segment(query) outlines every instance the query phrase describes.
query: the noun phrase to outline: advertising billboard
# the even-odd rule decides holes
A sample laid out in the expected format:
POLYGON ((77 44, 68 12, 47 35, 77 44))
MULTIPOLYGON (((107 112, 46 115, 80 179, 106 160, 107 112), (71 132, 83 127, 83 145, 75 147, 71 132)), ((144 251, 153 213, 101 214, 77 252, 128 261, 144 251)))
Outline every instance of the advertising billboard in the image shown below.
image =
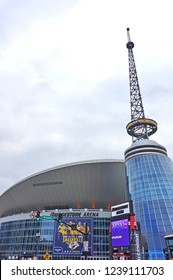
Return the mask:
POLYGON ((133 212, 133 206, 132 201, 126 201, 122 203, 120 203, 111 207, 111 213, 112 215, 110 216, 115 217, 122 215, 129 214, 133 212))
POLYGON ((68 219, 64 219, 62 223, 55 221, 54 231, 53 248, 53 252, 51 252, 55 255, 82 255, 84 250, 85 245, 86 241, 83 233, 85 233, 87 228, 87 249, 90 254, 92 254, 92 250, 93 226, 93 219, 91 218, 70 218, 68 219), (87 223, 87 227, 86 226, 87 223))
POLYGON ((128 219, 123 219, 121 220, 113 221, 111 222, 112 236, 112 247, 126 246, 130 246, 130 241, 128 219))

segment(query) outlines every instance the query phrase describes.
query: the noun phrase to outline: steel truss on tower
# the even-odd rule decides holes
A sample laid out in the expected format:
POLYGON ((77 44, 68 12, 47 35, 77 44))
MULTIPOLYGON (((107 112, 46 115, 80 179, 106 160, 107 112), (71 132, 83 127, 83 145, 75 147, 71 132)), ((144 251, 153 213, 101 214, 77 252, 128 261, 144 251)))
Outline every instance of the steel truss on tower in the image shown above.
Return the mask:
POLYGON ((129 34, 130 29, 128 27, 127 29, 127 33, 128 41, 126 45, 126 46, 128 50, 129 70, 129 75, 130 95, 131 117, 131 121, 128 123, 126 127, 128 134, 132 136, 133 142, 137 140, 144 139, 148 139, 149 136, 153 134, 157 131, 157 124, 154 120, 146 118, 145 117, 140 90, 135 62, 133 52, 134 44, 130 39, 130 32, 129 34))

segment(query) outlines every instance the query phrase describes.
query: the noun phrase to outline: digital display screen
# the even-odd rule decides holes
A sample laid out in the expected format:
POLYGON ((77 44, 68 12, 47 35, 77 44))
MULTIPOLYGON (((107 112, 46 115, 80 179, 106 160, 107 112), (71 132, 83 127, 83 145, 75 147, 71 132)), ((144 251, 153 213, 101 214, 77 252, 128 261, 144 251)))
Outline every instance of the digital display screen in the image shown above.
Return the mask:
POLYGON ((112 247, 130 246, 129 228, 128 223, 128 219, 122 219, 124 220, 113 221, 111 222, 112 234, 112 247))

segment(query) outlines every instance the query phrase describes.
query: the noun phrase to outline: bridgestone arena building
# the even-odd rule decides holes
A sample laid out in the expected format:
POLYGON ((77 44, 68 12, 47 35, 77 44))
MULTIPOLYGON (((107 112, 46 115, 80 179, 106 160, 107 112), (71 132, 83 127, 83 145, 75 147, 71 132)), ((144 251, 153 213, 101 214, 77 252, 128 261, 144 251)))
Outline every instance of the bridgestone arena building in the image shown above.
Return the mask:
POLYGON ((123 160, 97 160, 93 161, 87 161, 58 166, 33 175, 17 183, 2 194, 0 198, 0 259, 27 259, 31 258, 44 259, 83 259, 87 254, 87 259, 110 259, 112 254, 111 249, 110 234, 111 206, 122 202, 126 200, 126 189, 125 164, 123 160), (40 219, 35 218, 36 211, 40 211, 40 219), (62 214, 62 222, 58 220, 59 214, 62 214), (70 226, 75 224, 75 227, 70 226))

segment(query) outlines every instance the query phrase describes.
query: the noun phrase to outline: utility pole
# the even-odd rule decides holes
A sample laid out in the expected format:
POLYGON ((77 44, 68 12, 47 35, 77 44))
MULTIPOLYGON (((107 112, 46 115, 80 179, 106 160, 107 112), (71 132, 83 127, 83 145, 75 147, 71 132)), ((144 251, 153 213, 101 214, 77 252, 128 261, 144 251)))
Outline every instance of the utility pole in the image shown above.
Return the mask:
POLYGON ((38 260, 38 255, 37 257, 38 251, 38 242, 40 238, 40 232, 37 232, 36 235, 36 253, 35 253, 38 260))
POLYGON ((83 253, 85 257, 85 260, 87 260, 88 252, 89 254, 88 249, 88 227, 86 222, 85 227, 85 233, 82 235, 84 235, 84 239, 83 244, 84 249, 83 253))

